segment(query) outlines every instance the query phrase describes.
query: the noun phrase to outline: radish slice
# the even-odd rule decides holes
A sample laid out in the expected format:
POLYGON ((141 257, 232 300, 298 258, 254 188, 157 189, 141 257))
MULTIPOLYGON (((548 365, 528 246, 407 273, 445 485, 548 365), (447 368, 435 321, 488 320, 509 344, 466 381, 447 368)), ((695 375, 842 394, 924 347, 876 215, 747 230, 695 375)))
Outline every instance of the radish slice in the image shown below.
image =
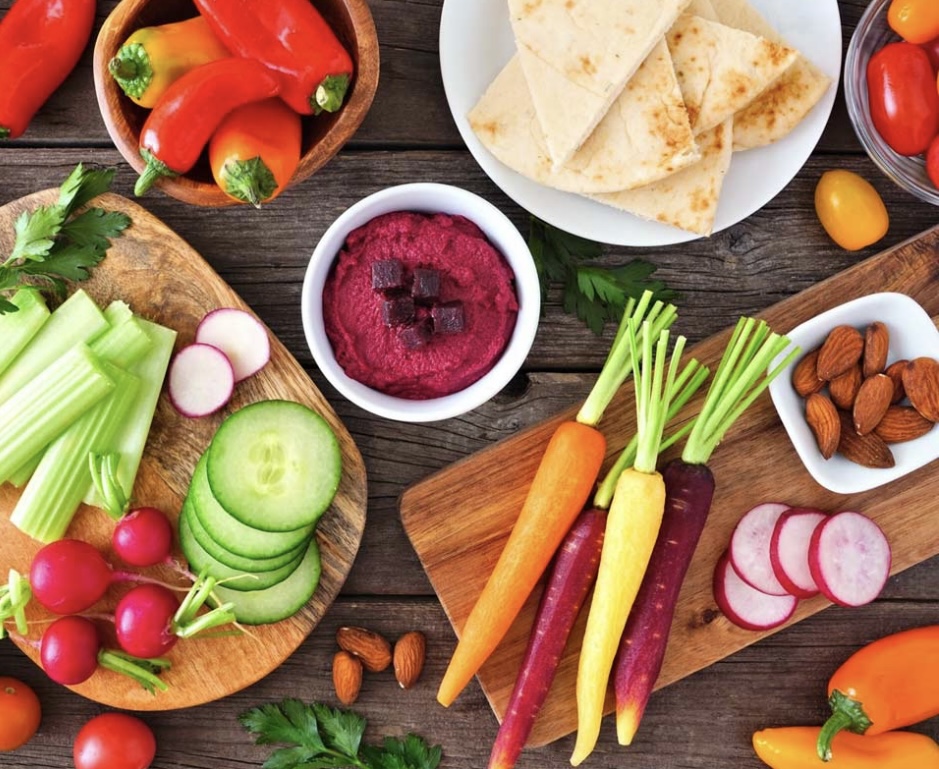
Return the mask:
POLYGON ((270 360, 270 344, 267 332, 263 325, 250 313, 235 308, 221 308, 208 313, 202 320, 196 330, 195 342, 214 346, 223 352, 231 362, 236 383, 248 378, 262 369, 270 360))
POLYGON ((820 591, 812 575, 809 564, 809 549, 812 536, 817 526, 827 519, 827 515, 818 510, 794 508, 783 513, 775 525, 770 544, 770 557, 775 576, 788 593, 799 598, 811 598, 820 591))
POLYGON ((812 575, 822 593, 831 601, 843 606, 860 606, 871 602, 880 594, 889 576, 891 561, 891 549, 885 535, 878 525, 861 513, 845 511, 834 515, 816 528, 810 543, 809 562, 812 575))
POLYGON ((188 417, 199 417, 209 415, 226 405, 231 397, 234 385, 234 372, 228 357, 219 349, 206 344, 192 344, 180 350, 171 363, 168 377, 169 381, 168 388, 170 399, 177 411, 188 417))
POLYGON ((729 558, 737 574, 752 587, 768 595, 785 596, 788 592, 775 575, 770 556, 770 545, 774 529, 780 516, 790 508, 786 504, 774 503, 767 503, 756 506, 743 516, 737 525, 732 536, 729 549, 729 558))
POLYGON ((731 564, 728 553, 724 553, 719 560, 715 571, 713 588, 715 599, 719 608, 732 623, 744 629, 760 631, 775 628, 786 622, 794 612, 799 599, 789 595, 778 596, 766 594, 754 588, 741 579, 731 564))

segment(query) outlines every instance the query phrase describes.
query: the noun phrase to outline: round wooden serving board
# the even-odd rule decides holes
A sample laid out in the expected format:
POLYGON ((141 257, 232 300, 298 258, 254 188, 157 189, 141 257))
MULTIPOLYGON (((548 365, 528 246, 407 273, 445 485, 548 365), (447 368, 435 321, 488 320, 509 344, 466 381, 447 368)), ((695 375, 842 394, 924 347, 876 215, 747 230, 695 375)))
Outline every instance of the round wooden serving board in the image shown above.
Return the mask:
MULTIPOLYGON (((271 334, 271 361, 260 373, 236 386, 233 400, 223 411, 202 419, 186 419, 177 413, 164 393, 160 399, 135 488, 135 500, 141 504, 154 505, 177 517, 195 465, 224 417, 249 403, 269 399, 288 399, 308 405, 322 415, 336 433, 342 450, 343 474, 338 494, 316 530, 322 557, 322 578, 312 599, 297 615, 279 623, 249 629, 249 634, 181 640, 168 655, 173 667, 163 677, 170 689, 152 696, 130 680, 103 669, 73 690, 105 705, 134 710, 167 710, 193 706, 216 700, 249 686, 279 666, 310 634, 335 598, 354 561, 364 531, 366 507, 366 473, 359 450, 331 407, 285 347, 271 334)), ((121 197, 109 194, 96 200, 95 205, 126 213, 134 222, 121 238, 115 239, 107 257, 81 287, 103 307, 113 299, 123 299, 139 315, 177 330, 177 350, 192 342, 198 321, 211 309, 228 306, 249 309, 240 298, 185 241, 142 208, 121 197)), ((4 578, 9 567, 26 574, 39 544, 19 532, 8 521, 19 492, 7 484, 0 488, 0 573, 4 578)), ((119 568, 109 545, 114 522, 100 510, 82 506, 68 534, 93 543, 119 568)), ((11 252, 14 220, 22 211, 55 201, 58 190, 43 191, 0 207, 0 253, 11 252)), ((127 587, 117 584, 93 612, 110 612, 127 587)), ((164 569, 149 569, 146 573, 179 583, 179 577, 164 569)), ((45 620, 49 616, 32 602, 29 620, 45 620)), ((113 627, 101 621, 102 636, 114 647, 113 627)), ((36 662, 38 654, 32 647, 20 646, 36 662)), ((39 638, 42 624, 34 625, 30 637, 39 638)))

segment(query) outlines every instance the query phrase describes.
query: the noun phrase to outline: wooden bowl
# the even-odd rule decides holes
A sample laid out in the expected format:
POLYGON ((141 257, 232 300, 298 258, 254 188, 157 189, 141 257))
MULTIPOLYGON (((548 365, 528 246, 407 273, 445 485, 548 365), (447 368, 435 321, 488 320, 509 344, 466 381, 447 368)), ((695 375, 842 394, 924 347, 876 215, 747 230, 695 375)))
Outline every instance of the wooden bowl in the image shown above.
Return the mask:
MULTIPOLYGON (((288 186, 306 179, 331 159, 360 126, 374 98, 379 79, 379 51, 375 26, 366 0, 314 0, 314 4, 350 52, 355 66, 353 81, 343 106, 337 113, 303 116, 301 158, 297 169, 288 186)), ((97 101, 107 130, 120 153, 139 174, 146 167, 138 148, 139 134, 149 112, 129 100, 108 71, 108 64, 131 33, 138 28, 183 20, 199 13, 191 0, 122 0, 103 24, 95 45, 93 65, 97 101)), ((174 198, 200 206, 218 207, 238 204, 215 184, 205 151, 196 166, 186 175, 158 180, 155 185, 174 198)))

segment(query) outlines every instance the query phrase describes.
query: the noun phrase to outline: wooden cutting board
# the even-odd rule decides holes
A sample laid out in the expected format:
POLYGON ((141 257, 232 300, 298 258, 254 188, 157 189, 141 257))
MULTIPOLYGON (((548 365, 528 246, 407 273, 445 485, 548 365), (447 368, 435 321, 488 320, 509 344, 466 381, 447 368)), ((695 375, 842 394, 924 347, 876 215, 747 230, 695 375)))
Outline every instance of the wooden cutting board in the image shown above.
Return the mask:
MULTIPOLYGON (((828 510, 861 509, 882 525, 893 547, 894 574, 939 553, 939 474, 934 463, 885 487, 852 496, 835 495, 818 486, 803 467, 782 426, 767 393, 743 416, 716 451, 710 464, 718 483, 709 519, 683 585, 658 688, 685 677, 770 634, 742 630, 729 623, 716 608, 711 587, 714 566, 740 516, 759 501, 778 501, 828 510)), ((507 539, 549 437, 560 422, 575 417, 577 406, 566 412, 465 459, 407 489, 400 501, 402 522, 458 635, 507 539)), ((762 315, 776 331, 785 332, 823 311, 859 296, 885 291, 904 292, 919 302, 934 319, 939 315, 939 227, 767 309, 762 315)), ((558 671, 557 677, 528 743, 536 747, 576 730, 575 678, 586 613, 582 612, 558 671)), ((500 722, 512 690, 541 591, 537 589, 499 647, 477 675, 500 722)), ((601 425, 609 444, 608 467, 635 430, 633 389, 629 384, 611 406, 601 425)), ((729 330, 699 343, 690 353, 714 370, 730 335, 729 330)), ((821 597, 801 602, 791 622, 797 622, 830 605, 821 597)), ((704 394, 699 394, 685 412, 687 417, 699 411, 704 394)), ((680 311, 674 330, 681 331, 680 311)), ((613 702, 610 695, 606 710, 611 713, 613 702)))
MULTIPOLYGON (((336 498, 316 530, 322 557, 322 578, 312 599, 296 616, 276 624, 254 628, 246 635, 180 641, 168 655, 173 668, 163 676, 170 690, 151 696, 131 680, 102 669, 73 691, 107 705, 134 710, 166 710, 199 705, 241 690, 274 670, 303 642, 333 602, 352 565, 364 530, 366 506, 366 473, 359 451, 337 415, 285 347, 271 334, 271 361, 260 373, 236 386, 231 404, 218 414, 199 419, 184 418, 175 411, 165 393, 161 396, 134 491, 138 503, 156 506, 177 517, 195 465, 224 417, 246 404, 267 399, 288 399, 302 403, 322 414, 336 433, 342 450, 343 474, 336 498)), ((140 206, 111 193, 96 200, 96 205, 126 213, 134 222, 82 286, 102 307, 114 299, 124 299, 136 313, 179 331, 176 349, 192 342, 197 323, 210 310, 220 307, 250 308, 186 242, 140 206)), ((0 487, 0 572, 4 579, 9 567, 28 575, 30 561, 40 545, 19 532, 8 520, 19 492, 8 485, 0 487)), ((113 522, 100 510, 83 506, 67 534, 93 543, 117 565, 109 546, 113 522)), ((0 207, 0 253, 10 253, 14 221, 21 211, 55 201, 58 190, 47 190, 0 207)), ((127 587, 117 585, 95 611, 109 612, 127 587)), ((32 601, 30 620, 46 619, 49 615, 32 601)), ((179 583, 169 570, 154 569, 147 572, 179 583)), ((101 629, 113 647, 113 628, 102 622, 101 629)), ((37 662, 37 651, 21 645, 25 652, 37 662)), ((40 625, 29 635, 39 638, 40 625)))

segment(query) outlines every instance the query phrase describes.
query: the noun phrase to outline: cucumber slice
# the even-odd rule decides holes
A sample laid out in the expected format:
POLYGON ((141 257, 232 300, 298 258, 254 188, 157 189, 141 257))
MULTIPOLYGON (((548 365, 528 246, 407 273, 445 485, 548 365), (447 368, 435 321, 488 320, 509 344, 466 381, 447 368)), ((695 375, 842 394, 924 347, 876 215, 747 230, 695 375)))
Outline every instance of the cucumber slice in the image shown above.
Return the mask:
POLYGON ((214 593, 220 602, 233 602, 237 621, 247 625, 256 625, 273 623, 291 617, 301 609, 312 596, 319 582, 321 571, 320 553, 315 537, 310 541, 306 554, 298 567, 287 579, 280 583, 264 590, 246 591, 233 590, 223 586, 216 587, 214 593))
POLYGON ((216 560, 237 571, 244 572, 258 573, 276 570, 281 568, 294 560, 305 552, 306 542, 294 551, 269 559, 249 559, 230 552, 214 541, 205 529, 201 521, 201 512, 191 496, 187 496, 184 507, 190 507, 190 525, 194 538, 204 550, 216 560))
POLYGON ((298 562, 314 527, 310 526, 291 532, 266 532, 247 526, 229 514, 212 495, 206 470, 207 455, 203 454, 195 469, 189 492, 198 511, 199 519, 208 536, 222 548, 236 555, 252 559, 273 559, 288 553, 297 553, 298 548, 304 548, 297 556, 298 562))
POLYGON ((283 581, 297 568, 302 560, 303 554, 298 555, 295 560, 278 570, 252 573, 235 570, 216 560, 201 547, 193 535, 190 520, 193 514, 191 508, 184 508, 179 519, 179 538, 181 548, 190 566, 190 570, 198 574, 205 573, 221 581, 225 580, 225 586, 236 591, 265 589, 283 581))
POLYGON ((341 457, 338 441, 326 421, 305 405, 287 401, 272 400, 251 404, 229 416, 219 428, 208 449, 207 474, 212 494, 230 515, 250 527, 271 532, 293 531, 314 524, 329 506, 337 490, 341 475, 341 457))

